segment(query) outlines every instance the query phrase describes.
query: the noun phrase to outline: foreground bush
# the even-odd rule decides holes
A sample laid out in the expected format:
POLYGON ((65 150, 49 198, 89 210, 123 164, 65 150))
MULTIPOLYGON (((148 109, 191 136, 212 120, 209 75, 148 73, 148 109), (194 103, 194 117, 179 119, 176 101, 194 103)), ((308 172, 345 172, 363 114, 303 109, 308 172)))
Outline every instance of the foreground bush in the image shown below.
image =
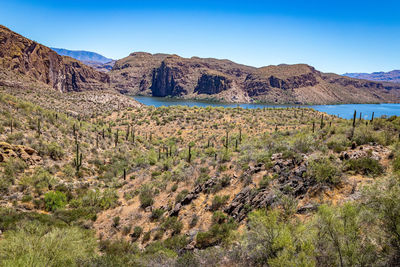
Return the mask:
POLYGON ((2 266, 77 266, 77 261, 87 259, 93 256, 97 244, 91 232, 80 229, 76 227, 64 228, 49 227, 38 223, 27 223, 15 230, 11 230, 6 232, 0 242, 0 261, 2 266))

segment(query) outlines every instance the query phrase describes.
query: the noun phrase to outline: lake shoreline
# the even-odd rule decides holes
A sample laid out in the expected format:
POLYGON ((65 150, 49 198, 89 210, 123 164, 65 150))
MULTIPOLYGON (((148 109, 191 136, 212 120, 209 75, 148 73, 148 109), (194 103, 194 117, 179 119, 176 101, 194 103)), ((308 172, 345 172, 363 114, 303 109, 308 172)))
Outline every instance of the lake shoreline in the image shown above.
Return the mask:
POLYGON ((142 96, 135 96, 132 98, 145 105, 158 107, 179 105, 192 107, 194 106, 203 107, 207 107, 209 106, 214 107, 235 108, 239 107, 252 109, 263 108, 311 108, 328 114, 337 116, 341 118, 348 119, 352 119, 355 109, 357 112, 357 118, 361 115, 363 119, 370 119, 373 112, 375 118, 385 116, 394 116, 392 115, 400 116, 400 104, 394 103, 359 104, 340 104, 318 105, 303 105, 289 104, 285 105, 281 104, 247 103, 227 103, 214 101, 196 100, 190 100, 173 98, 142 96))

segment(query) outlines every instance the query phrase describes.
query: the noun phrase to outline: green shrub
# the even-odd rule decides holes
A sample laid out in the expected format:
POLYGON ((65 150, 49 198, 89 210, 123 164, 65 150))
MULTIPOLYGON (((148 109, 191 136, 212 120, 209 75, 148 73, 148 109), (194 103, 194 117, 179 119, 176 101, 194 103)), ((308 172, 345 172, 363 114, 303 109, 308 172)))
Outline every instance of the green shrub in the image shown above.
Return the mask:
POLYGON ((60 159, 64 156, 64 152, 60 145, 59 146, 56 142, 52 142, 47 145, 47 153, 51 159, 55 160, 59 160, 60 159))
POLYGON ((345 135, 333 135, 327 142, 327 147, 337 153, 339 153, 347 149, 345 148, 349 146, 350 146, 350 142, 348 140, 345 135))
POLYGON ((215 211, 219 209, 225 205, 229 198, 229 195, 227 195, 221 196, 217 195, 213 197, 212 203, 210 209, 211 211, 215 211))
POLYGON ((337 165, 328 158, 324 157, 314 160, 313 160, 309 163, 307 172, 308 176, 316 180, 317 182, 322 183, 334 184, 335 185, 340 183, 341 182, 342 174, 340 168, 336 166, 337 165))
POLYGON ((21 200, 23 202, 28 202, 32 201, 33 197, 30 195, 24 195, 21 200))
POLYGON ((18 158, 11 158, 6 162, 1 164, 0 167, 3 167, 3 170, 0 174, 0 190, 4 192, 8 191, 10 185, 14 184, 16 176, 20 173, 22 173, 27 166, 25 162, 18 158))
POLYGON ((314 249, 312 236, 307 234, 309 233, 308 228, 304 227, 304 223, 298 224, 291 224, 281 217, 278 210, 272 211, 258 210, 250 213, 248 217, 248 228, 241 242, 241 252, 246 263, 250 266, 315 266, 314 249))
POLYGON ((172 188, 171 186, 171 191, 174 192, 178 189, 178 184, 173 184, 172 188))
POLYGON ((120 218, 121 217, 117 216, 113 218, 113 222, 112 226, 114 227, 118 227, 120 223, 120 218))
POLYGON ((396 155, 396 156, 393 161, 392 163, 393 169, 393 171, 398 172, 400 171, 400 155, 396 155))
POLYGON ((132 241, 134 242, 139 239, 141 235, 143 232, 143 231, 142 227, 139 226, 135 226, 132 234, 131 235, 132 241))
POLYGON ((165 211, 162 209, 153 209, 152 211, 151 218, 150 216, 151 220, 157 220, 161 218, 165 211))
POLYGON ((175 199, 175 202, 178 203, 182 201, 186 196, 189 192, 189 191, 185 189, 180 192, 178 194, 175 199))
POLYGON ((361 174, 374 177, 381 175, 384 171, 384 167, 378 162, 380 161, 367 157, 363 157, 361 158, 348 160, 346 166, 348 171, 349 170, 354 171, 360 174, 361 174))
POLYGON ((32 186, 37 190, 39 191, 43 189, 49 189, 54 186, 57 182, 57 181, 54 176, 51 175, 48 171, 41 167, 37 167, 39 168, 36 168, 34 173, 30 176, 25 176, 20 180, 20 184, 25 187, 32 186))
POLYGON ((231 235, 231 231, 237 228, 237 224, 232 218, 228 218, 223 212, 218 211, 213 214, 213 220, 212 218, 213 223, 209 230, 205 232, 199 232, 196 236, 196 247, 202 249, 228 241, 231 235))
POLYGON ((161 226, 162 229, 166 230, 170 230, 172 231, 172 235, 179 234, 181 231, 183 227, 183 223, 179 221, 177 217, 169 217, 165 218, 161 226))
POLYGON ((151 231, 147 231, 149 232, 144 233, 142 240, 143 244, 144 243, 150 240, 151 236, 151 231))
POLYGON ((301 153, 308 153, 314 150, 315 148, 315 140, 313 136, 309 135, 300 135, 296 137, 293 144, 293 148, 297 151, 301 153))
POLYGON ((4 266, 77 266, 77 260, 87 260, 95 255, 95 251, 97 244, 94 237, 90 231, 83 230, 77 227, 73 227, 55 228, 36 223, 30 223, 24 225, 17 230, 13 230, 5 232, 3 237, 0 241, 0 263, 4 266))
POLYGON ((57 191, 53 192, 54 191, 46 193, 44 198, 46 210, 49 211, 54 211, 60 208, 64 208, 67 203, 67 198, 65 194, 61 192, 57 191))
POLYGON ((264 175, 260 182, 259 183, 259 188, 262 189, 267 188, 269 185, 272 179, 271 176, 267 175, 264 175))
POLYGON ((153 194, 152 190, 150 186, 143 186, 140 191, 139 198, 141 205, 141 206, 143 209, 152 205, 153 205, 154 201, 153 198, 153 194))

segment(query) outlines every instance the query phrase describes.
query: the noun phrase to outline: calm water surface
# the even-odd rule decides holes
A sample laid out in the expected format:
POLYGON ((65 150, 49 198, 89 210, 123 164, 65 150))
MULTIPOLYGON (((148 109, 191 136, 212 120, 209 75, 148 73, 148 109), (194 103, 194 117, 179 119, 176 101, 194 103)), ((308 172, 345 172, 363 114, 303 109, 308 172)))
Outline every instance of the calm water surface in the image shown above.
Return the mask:
POLYGON ((163 106, 167 106, 180 105, 192 107, 192 106, 205 107, 209 106, 216 107, 239 107, 253 109, 266 107, 270 108, 289 107, 303 107, 312 108, 319 111, 327 113, 331 115, 335 115, 347 119, 353 118, 354 110, 357 110, 358 115, 361 111, 363 119, 370 119, 373 111, 375 113, 374 117, 380 117, 384 115, 389 116, 395 115, 400 116, 400 104, 352 104, 330 105, 311 105, 307 106, 299 105, 282 105, 260 104, 247 104, 225 103, 208 101, 194 100, 187 100, 156 97, 138 96, 133 97, 138 101, 146 105, 158 107, 163 106))

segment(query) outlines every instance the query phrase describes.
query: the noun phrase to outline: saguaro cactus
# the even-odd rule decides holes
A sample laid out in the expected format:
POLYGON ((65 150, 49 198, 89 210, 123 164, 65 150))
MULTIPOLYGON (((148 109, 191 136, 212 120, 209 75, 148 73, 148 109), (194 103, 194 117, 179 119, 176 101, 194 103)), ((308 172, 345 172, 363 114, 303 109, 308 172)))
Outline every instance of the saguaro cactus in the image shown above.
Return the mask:
POLYGON ((356 122, 356 117, 357 113, 355 109, 353 117, 353 121, 351 135, 351 139, 353 139, 355 130, 356 122))
POLYGON ((229 136, 228 129, 226 132, 225 145, 224 145, 226 149, 227 150, 228 150, 229 144, 229 136))
POLYGON ((321 118, 320 128, 322 129, 324 126, 324 116, 322 113, 321 118))
POLYGON ((118 141, 119 137, 119 131, 118 128, 115 134, 115 147, 117 147, 119 140, 118 141))
POLYGON ((127 126, 126 136, 126 140, 128 140, 130 132, 130 125, 127 126))
POLYGON ((79 148, 79 143, 77 143, 76 146, 76 156, 74 160, 75 168, 76 166, 76 170, 78 173, 82 164, 82 153, 80 153, 79 148))
POLYGON ((37 131, 39 137, 41 134, 41 126, 40 119, 38 119, 37 122, 37 131))

